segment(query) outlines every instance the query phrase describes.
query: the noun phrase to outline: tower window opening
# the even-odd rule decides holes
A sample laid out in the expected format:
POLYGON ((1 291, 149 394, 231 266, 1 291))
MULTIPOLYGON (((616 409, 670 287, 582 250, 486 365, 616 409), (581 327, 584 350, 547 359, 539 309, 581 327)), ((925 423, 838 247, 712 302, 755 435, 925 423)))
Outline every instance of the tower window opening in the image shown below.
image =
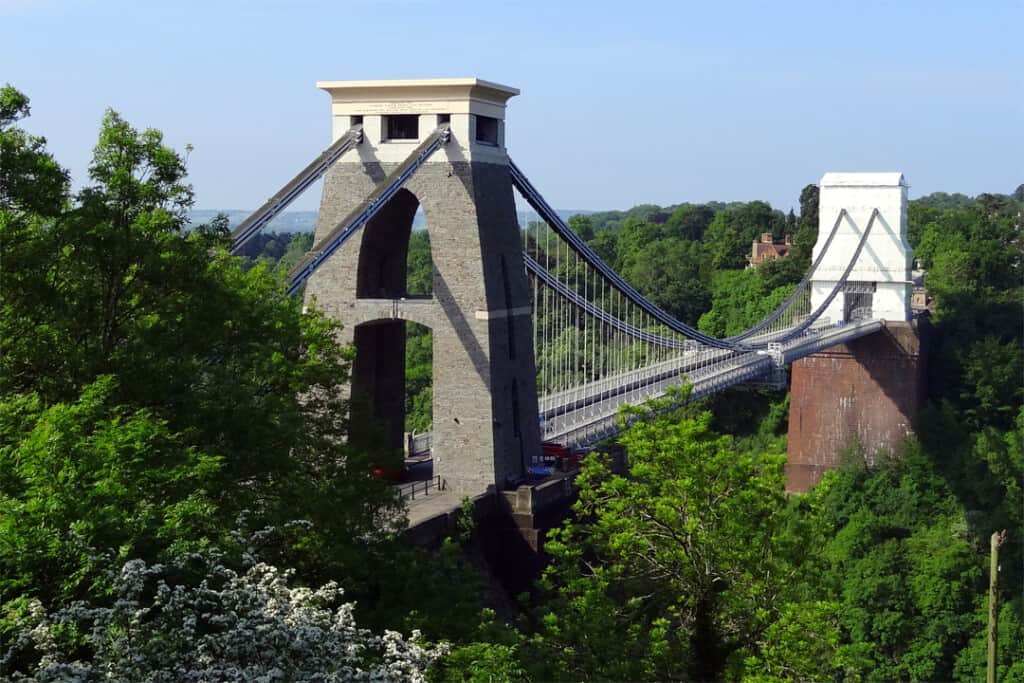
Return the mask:
POLYGON ((351 115, 350 118, 350 127, 363 124, 363 115, 351 115))
POLYGON ((385 130, 386 135, 385 140, 417 140, 419 137, 418 126, 419 128, 419 115, 391 115, 385 117, 386 121, 385 130))
POLYGON ((476 118, 476 129, 475 138, 477 142, 493 145, 498 145, 498 119, 478 115, 476 118))
POLYGON ((437 114, 437 123, 439 126, 445 124, 450 124, 451 118, 451 114, 437 114))

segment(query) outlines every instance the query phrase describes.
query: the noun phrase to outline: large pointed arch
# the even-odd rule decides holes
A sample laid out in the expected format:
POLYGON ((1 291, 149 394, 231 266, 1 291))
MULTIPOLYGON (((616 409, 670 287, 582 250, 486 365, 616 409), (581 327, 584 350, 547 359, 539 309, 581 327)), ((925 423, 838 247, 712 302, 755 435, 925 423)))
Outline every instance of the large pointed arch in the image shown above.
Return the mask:
POLYGON ((414 221, 420 202, 412 192, 404 188, 399 190, 388 203, 364 228, 360 246, 357 273, 357 298, 400 298, 408 295, 408 269, 409 245, 414 221))

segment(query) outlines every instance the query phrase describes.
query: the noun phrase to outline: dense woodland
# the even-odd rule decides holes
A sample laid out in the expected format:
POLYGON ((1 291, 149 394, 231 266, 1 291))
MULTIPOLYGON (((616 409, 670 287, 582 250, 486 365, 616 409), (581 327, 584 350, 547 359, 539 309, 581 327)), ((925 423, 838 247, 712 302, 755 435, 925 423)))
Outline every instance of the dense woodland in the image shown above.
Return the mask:
MULTIPOLYGON (((783 494, 787 397, 748 391, 681 408, 658 403, 634 409, 637 421, 618 438, 629 451, 629 471, 616 475, 600 453, 584 461, 575 513, 548 542, 551 564, 528 594, 508 596, 491 577, 470 523, 435 553, 402 544, 403 505, 371 469, 389 454, 351 448, 339 388, 348 378, 352 353, 334 342, 339 324, 283 294, 282 275, 309 246, 309 236, 266 235, 247 258, 229 257, 226 221, 188 225, 192 194, 183 160, 154 130, 137 130, 113 111, 104 116, 88 178, 77 193, 44 142, 18 126, 30 110, 27 97, 7 86, 0 93, 0 678, 16 680, 514 680, 975 681, 984 677, 989 535, 1010 530, 1002 553, 999 681, 1024 681, 1024 435, 1022 335, 1024 185, 1010 195, 930 195, 910 203, 910 237, 934 298, 930 404, 915 425, 917 434, 894 453, 867 453, 851 443, 842 466, 806 495, 783 494)), ((714 334, 729 334, 760 318, 800 278, 816 235, 817 189, 809 184, 799 195, 800 212, 784 214, 761 202, 655 207, 574 217, 571 225, 610 263, 658 305, 714 334), (793 257, 752 270, 742 268, 752 240, 767 231, 796 238, 793 257)), ((430 346, 427 330, 410 334, 407 370, 410 429, 429 428, 430 346)), ((417 231, 410 247, 410 292, 429 291, 429 232, 417 231)))

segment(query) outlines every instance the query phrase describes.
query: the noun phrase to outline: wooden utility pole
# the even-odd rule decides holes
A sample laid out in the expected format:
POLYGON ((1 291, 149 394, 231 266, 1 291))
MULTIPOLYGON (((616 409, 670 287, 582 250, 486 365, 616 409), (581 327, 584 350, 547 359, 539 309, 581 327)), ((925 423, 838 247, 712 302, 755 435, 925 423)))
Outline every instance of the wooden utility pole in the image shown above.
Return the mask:
POLYGON ((989 596, 988 644, 987 659, 987 683, 996 683, 997 659, 998 613, 998 600, 997 596, 999 564, 998 559, 1000 546, 1005 542, 1007 533, 1004 529, 1003 531, 992 533, 991 540, 990 581, 989 596))

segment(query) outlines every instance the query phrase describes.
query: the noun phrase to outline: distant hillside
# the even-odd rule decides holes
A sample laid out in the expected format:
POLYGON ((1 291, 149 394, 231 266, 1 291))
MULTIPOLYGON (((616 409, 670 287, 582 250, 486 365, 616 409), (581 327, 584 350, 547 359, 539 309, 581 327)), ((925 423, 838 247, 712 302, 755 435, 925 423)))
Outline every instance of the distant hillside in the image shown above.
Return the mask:
MULTIPOLYGON (((316 223, 317 211, 286 211, 276 217, 265 229, 267 231, 281 233, 312 232, 316 223)), ((192 211, 189 218, 192 225, 198 225, 209 222, 218 214, 222 213, 227 216, 231 227, 236 226, 250 214, 250 210, 223 209, 217 210, 208 210, 198 209, 192 211)))
MULTIPOLYGON (((279 233, 312 232, 316 226, 317 211, 286 211, 276 217, 264 230, 279 233)), ((192 210, 189 221, 194 225, 199 225, 210 221, 218 214, 222 213, 227 215, 231 227, 236 226, 249 215, 252 211, 232 209, 211 210, 207 209, 192 210)), ((572 215, 594 213, 587 210, 573 210, 555 209, 565 221, 572 215)), ((532 210, 528 212, 519 214, 520 222, 538 221, 540 217, 532 210)), ((413 227, 418 230, 426 227, 426 219, 421 210, 416 215, 413 227)))

